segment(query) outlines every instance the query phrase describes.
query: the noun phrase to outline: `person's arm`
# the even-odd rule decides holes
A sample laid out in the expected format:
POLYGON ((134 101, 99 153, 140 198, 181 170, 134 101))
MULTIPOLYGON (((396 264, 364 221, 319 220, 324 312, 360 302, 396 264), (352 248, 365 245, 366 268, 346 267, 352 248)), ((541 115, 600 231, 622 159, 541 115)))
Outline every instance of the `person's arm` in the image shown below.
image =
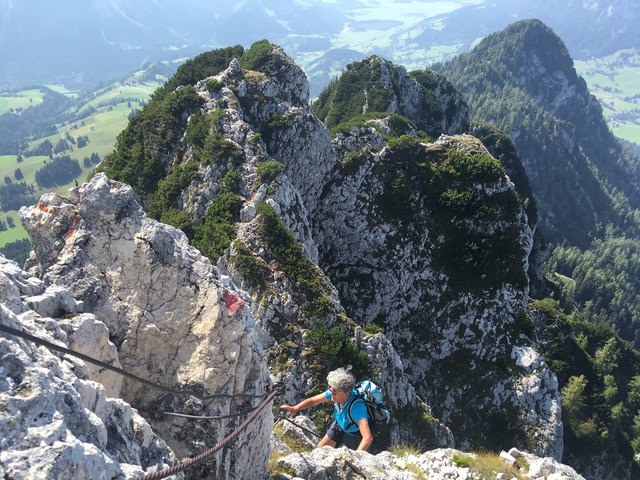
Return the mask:
POLYGON ((359 451, 367 451, 371 445, 373 441, 373 436, 370 429, 368 419, 364 418, 358 421, 358 426, 362 439, 357 449, 359 451))
POLYGON ((306 399, 293 406, 287 405, 283 405, 279 408, 289 413, 296 413, 302 410, 313 407, 325 402, 329 401, 326 397, 324 392, 315 396, 306 399))

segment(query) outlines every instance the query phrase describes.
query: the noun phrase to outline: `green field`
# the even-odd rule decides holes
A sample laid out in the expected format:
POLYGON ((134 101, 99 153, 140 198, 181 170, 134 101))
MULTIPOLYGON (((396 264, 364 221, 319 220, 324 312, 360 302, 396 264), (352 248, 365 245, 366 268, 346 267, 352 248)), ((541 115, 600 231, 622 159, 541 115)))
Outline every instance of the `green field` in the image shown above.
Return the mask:
POLYGON ((622 138, 637 144, 640 145, 640 122, 636 123, 625 123, 619 126, 613 126, 612 129, 613 133, 618 137, 622 138))
POLYGON ((40 89, 29 89, 18 92, 6 93, 0 94, 0 115, 8 112, 12 110, 24 109, 30 106, 35 106, 43 102, 44 94, 40 89))
POLYGON ((80 111, 86 110, 88 107, 99 108, 118 100, 126 103, 128 101, 146 101, 154 90, 159 86, 159 82, 146 82, 144 83, 113 87, 105 91, 101 91, 97 97, 84 105, 80 111))
POLYGON ((0 213, 0 220, 1 220, 8 224, 7 219, 10 216, 14 221, 15 228, 9 228, 8 230, 0 232, 0 248, 9 243, 27 237, 27 234, 20 222, 18 212, 14 211, 11 211, 6 213, 0 213))
POLYGON ((412 0, 401 2, 394 0, 380 0, 370 5, 364 2, 348 13, 353 21, 331 39, 332 48, 347 48, 369 53, 374 45, 379 49, 394 49, 395 53, 394 61, 401 63, 408 69, 424 68, 426 63, 441 60, 446 56, 459 51, 457 46, 440 46, 429 49, 413 48, 396 49, 398 42, 410 45, 412 37, 422 32, 416 25, 426 19, 452 12, 462 7, 481 3, 481 0, 458 0, 431 2, 412 0), (402 37, 397 36, 402 31, 402 37), (405 53, 400 56, 400 50, 405 53))
POLYGON ((601 103, 606 120, 614 134, 629 141, 640 144, 640 52, 633 50, 623 50, 607 57, 582 61, 575 61, 576 70, 586 81, 590 91, 601 103))
POLYGON ((53 84, 47 84, 46 87, 56 92, 64 95, 70 98, 77 98, 78 96, 78 91, 76 90, 69 90, 65 87, 63 85, 53 84))
MULTIPOLYGON (((90 142, 82 148, 72 145, 72 150, 64 153, 79 161, 82 172, 81 176, 76 179, 81 184, 95 167, 85 168, 83 159, 95 152, 102 158, 113 150, 116 137, 127 126, 129 114, 136 108, 141 108, 137 100, 144 102, 162 82, 130 83, 121 84, 117 83, 100 91, 98 96, 86 104, 79 107, 77 111, 83 111, 90 103, 96 110, 89 116, 80 120, 59 126, 56 134, 31 141, 27 148, 32 148, 48 139, 54 145, 67 134, 76 139, 82 135, 86 135, 90 142), (128 99, 137 99, 131 102, 128 107, 128 99)), ((17 164, 17 157, 13 155, 0 156, 0 182, 7 176, 16 183, 15 172, 19 167, 27 184, 36 186, 36 199, 48 191, 54 191, 66 197, 69 189, 74 186, 75 180, 57 188, 38 189, 35 182, 35 174, 49 157, 43 156, 23 157, 23 162, 17 164)), ((17 212, 0 212, 0 220, 6 221, 7 216, 12 216, 16 227, 0 233, 0 247, 19 239, 26 238, 27 234, 20 224, 17 212)), ((60 87, 57 91, 67 94, 74 94, 60 87)))

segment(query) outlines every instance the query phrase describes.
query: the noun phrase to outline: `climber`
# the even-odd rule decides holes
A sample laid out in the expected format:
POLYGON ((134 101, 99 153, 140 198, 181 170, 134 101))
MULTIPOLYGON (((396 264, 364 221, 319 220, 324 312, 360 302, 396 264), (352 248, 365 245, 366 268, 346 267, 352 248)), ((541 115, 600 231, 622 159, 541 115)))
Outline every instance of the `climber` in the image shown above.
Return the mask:
POLYGON ((367 451, 373 440, 373 436, 367 416, 367 410, 363 399, 356 395, 354 388, 356 383, 353 375, 343 368, 339 368, 327 374, 327 380, 329 387, 325 392, 308 398, 293 406, 283 404, 280 408, 289 413, 293 413, 331 401, 334 402, 334 420, 326 434, 315 447, 319 448, 327 445, 333 447, 343 445, 351 449, 367 451), (353 422, 348 418, 350 412, 353 422))

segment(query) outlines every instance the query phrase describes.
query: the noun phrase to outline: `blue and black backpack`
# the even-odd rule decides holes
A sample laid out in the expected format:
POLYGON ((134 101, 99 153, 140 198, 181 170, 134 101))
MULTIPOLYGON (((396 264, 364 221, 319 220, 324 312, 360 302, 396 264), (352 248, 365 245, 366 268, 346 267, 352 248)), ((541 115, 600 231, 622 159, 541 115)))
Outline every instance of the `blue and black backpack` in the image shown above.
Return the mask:
POLYGON ((369 380, 363 380, 355 387, 356 397, 350 403, 347 409, 347 413, 350 423, 354 425, 356 424, 351 413, 351 408, 354 402, 359 398, 363 400, 365 404, 367 412, 367 417, 370 423, 371 428, 382 426, 390 423, 391 415, 389 409, 385 406, 381 388, 376 384, 369 380))

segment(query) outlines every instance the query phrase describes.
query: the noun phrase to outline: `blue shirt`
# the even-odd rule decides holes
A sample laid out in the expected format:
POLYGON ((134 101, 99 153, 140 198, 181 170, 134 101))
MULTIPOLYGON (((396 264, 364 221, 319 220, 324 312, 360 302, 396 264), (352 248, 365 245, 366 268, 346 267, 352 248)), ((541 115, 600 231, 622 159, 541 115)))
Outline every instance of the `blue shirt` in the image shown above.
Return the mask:
MULTIPOLYGON (((367 415, 366 406, 363 400, 357 396, 354 389, 342 408, 338 402, 334 402, 334 418, 343 430, 348 433, 359 433, 358 423, 362 418, 366 419, 367 415), (348 413, 349 409, 355 424, 351 423, 348 413), (350 408, 350 405, 353 401, 353 404, 350 408)), ((331 394, 328 388, 324 393, 325 397, 329 400, 331 400, 331 394)))

